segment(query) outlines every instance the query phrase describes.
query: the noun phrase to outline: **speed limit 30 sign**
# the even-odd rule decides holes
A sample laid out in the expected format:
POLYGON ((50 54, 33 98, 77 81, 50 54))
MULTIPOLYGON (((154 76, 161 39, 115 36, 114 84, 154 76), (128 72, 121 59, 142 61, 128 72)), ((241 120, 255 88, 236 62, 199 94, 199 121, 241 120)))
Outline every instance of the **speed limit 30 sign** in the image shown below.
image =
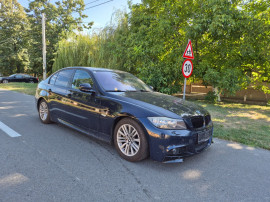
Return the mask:
POLYGON ((193 64, 191 60, 190 59, 186 59, 183 64, 182 67, 182 73, 185 78, 189 78, 191 75, 193 71, 193 64))

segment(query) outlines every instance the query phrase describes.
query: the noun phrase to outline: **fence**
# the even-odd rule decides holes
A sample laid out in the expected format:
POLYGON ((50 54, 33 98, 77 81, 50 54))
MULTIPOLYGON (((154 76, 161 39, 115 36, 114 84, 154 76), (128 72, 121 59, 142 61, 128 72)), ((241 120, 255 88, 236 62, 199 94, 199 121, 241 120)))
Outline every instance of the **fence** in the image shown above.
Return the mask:
MULTIPOLYGON (((244 102, 252 101, 259 102, 269 102, 270 98, 270 94, 265 94, 263 91, 255 89, 251 87, 246 88, 248 89, 244 89, 239 91, 233 96, 230 96, 226 95, 221 97, 227 99, 240 100, 244 102)), ((210 91, 213 91, 213 87, 211 86, 205 86, 201 84, 195 84, 191 83, 191 84, 186 86, 186 93, 189 94, 206 94, 210 91)), ((266 83, 268 84, 263 84, 270 86, 270 84, 266 83)))

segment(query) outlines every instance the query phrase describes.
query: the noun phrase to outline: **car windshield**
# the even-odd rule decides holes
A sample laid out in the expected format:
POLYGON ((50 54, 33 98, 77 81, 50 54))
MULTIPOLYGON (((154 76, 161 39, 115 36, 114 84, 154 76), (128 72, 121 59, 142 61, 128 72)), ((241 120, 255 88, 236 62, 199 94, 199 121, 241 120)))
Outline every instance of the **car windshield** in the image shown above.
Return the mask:
POLYGON ((100 85, 105 91, 110 92, 120 92, 133 91, 137 91, 146 92, 151 91, 153 90, 149 87, 142 81, 136 77, 129 73, 124 72, 108 71, 95 71, 94 73, 95 77, 100 85))

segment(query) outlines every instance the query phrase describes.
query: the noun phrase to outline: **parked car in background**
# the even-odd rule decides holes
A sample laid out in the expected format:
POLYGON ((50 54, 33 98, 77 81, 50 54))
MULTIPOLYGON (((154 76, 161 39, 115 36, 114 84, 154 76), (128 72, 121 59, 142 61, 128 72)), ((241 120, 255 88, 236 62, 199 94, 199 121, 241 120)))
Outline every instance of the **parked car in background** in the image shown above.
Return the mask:
POLYGON ((129 73, 121 71, 101 68, 79 67, 71 67, 62 69, 55 73, 45 80, 39 83, 36 92, 36 108, 38 109, 40 120, 44 123, 57 122, 65 125, 86 134, 107 142, 113 143, 117 151, 121 157, 129 161, 141 161, 149 156, 154 160, 164 162, 180 162, 186 157, 201 152, 210 146, 212 141, 213 127, 210 114, 203 108, 192 103, 173 96, 155 92, 141 80, 129 73))
POLYGON ((11 75, 7 77, 0 77, 0 83, 18 82, 33 83, 38 83, 38 78, 25 74, 15 74, 11 75))

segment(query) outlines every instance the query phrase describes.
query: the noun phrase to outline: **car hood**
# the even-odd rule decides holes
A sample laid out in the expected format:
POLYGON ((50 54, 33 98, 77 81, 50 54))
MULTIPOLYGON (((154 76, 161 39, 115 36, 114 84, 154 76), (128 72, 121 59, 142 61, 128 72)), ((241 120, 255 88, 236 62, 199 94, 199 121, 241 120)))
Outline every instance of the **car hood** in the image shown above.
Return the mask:
POLYGON ((124 92, 126 93, 117 94, 119 95, 128 98, 130 98, 129 102, 134 102, 135 104, 139 104, 139 103, 135 103, 139 101, 150 104, 150 105, 154 105, 152 109, 151 108, 151 106, 144 106, 151 110, 157 110, 156 106, 164 109, 174 113, 182 117, 199 116, 209 114, 206 110, 199 106, 188 101, 184 101, 184 100, 177 97, 172 96, 156 92, 124 92))

